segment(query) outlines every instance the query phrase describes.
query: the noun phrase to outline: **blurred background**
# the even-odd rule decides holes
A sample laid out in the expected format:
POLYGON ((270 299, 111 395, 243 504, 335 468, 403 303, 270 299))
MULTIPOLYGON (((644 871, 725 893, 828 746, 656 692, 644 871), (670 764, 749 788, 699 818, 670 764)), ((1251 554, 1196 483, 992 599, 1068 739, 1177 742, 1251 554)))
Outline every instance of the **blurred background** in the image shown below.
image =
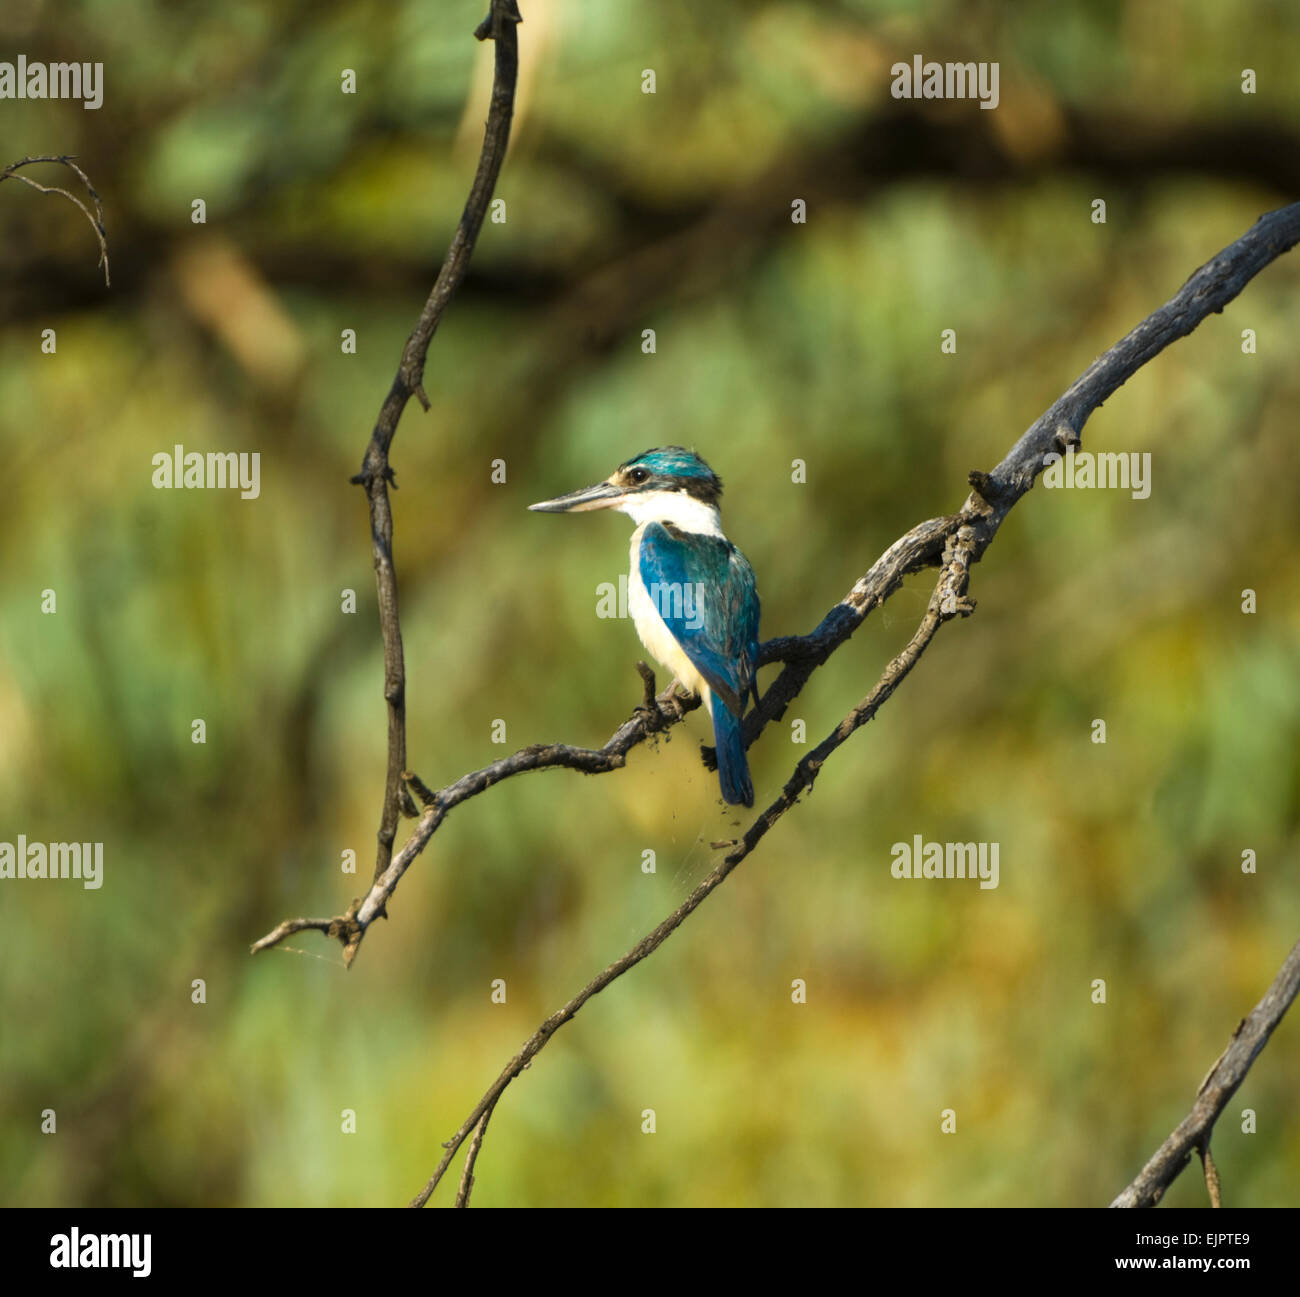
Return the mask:
MULTIPOLYGON (((559 771, 512 779, 450 816, 345 974, 337 946, 310 932, 252 960, 247 945, 288 915, 338 913, 368 885, 385 770, 382 662, 364 497, 348 482, 463 205, 486 117, 492 49, 471 39, 483 1, 182 4, 6 0, 0 20, 3 59, 103 61, 105 103, 0 102, 5 156, 74 152, 104 197, 114 282, 105 290, 85 219, 62 199, 0 185, 0 433, 9 485, 0 519, 0 840, 104 842, 105 882, 0 884, 0 1200, 11 1204, 382 1205, 407 1201, 490 1081, 540 1021, 681 901, 747 820, 725 812, 700 757, 701 715, 599 780, 559 771), (153 489, 151 458, 174 447, 261 453, 261 496, 153 489)), ((430 414, 409 408, 394 445, 396 549, 407 660, 410 764, 434 788, 529 742, 603 743, 641 698, 631 622, 597 618, 597 587, 627 571, 627 519, 530 516, 526 504, 593 481, 647 446, 694 445, 725 480, 724 524, 758 571, 765 637, 809 631, 899 533, 963 502, 968 470, 989 467, 1084 367, 1300 183, 1300 9, 1238 0, 992 3, 521 0, 523 62, 513 147, 471 270, 429 353, 430 414), (1000 63, 1000 105, 891 100, 889 67, 914 56, 1000 63)), ((946 630, 880 716, 835 756, 808 797, 662 950, 588 1005, 505 1096, 479 1159, 476 1205, 1104 1205, 1190 1108, 1197 1086, 1300 932, 1294 869, 1300 811, 1296 307, 1300 262, 1293 253, 1132 380, 1086 426, 1085 450, 1151 452, 1152 492, 1036 490, 1016 508, 972 581, 978 614, 946 630), (1000 887, 894 881, 890 847, 914 837, 1000 843, 1000 887)), ((1214 1147, 1229 1205, 1300 1205, 1300 1024, 1286 1020, 1218 1125, 1214 1147)), ((805 752, 869 689, 923 612, 932 578, 920 575, 864 626, 750 753, 761 808, 805 752)), ((1200 1206, 1205 1190, 1191 1168, 1166 1201, 1200 1206)))

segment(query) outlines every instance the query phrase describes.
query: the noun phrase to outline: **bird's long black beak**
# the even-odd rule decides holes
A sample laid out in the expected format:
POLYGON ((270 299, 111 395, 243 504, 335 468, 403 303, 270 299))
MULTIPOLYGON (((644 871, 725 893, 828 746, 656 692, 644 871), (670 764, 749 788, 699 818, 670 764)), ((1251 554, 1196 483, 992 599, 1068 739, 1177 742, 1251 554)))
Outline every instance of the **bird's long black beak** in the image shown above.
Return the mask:
POLYGON ((619 503, 626 496, 623 489, 608 482, 601 482, 552 499, 528 505, 529 511, 546 512, 578 512, 609 508, 619 503))

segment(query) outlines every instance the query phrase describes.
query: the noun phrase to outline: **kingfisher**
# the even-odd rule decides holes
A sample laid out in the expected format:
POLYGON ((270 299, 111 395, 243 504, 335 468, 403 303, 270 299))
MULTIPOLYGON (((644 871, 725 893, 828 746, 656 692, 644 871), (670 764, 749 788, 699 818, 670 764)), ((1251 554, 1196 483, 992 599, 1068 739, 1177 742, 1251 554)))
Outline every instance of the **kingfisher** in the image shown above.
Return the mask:
POLYGON ((699 696, 713 723, 719 780, 725 802, 751 807, 755 797, 747 761, 742 719, 749 694, 758 703, 756 672, 760 604, 751 563, 722 532, 719 505, 723 483, 700 456, 678 445, 650 449, 621 464, 605 481, 529 506, 532 511, 562 513, 612 509, 626 513, 636 525, 631 539, 628 608, 645 649, 687 689, 699 696))

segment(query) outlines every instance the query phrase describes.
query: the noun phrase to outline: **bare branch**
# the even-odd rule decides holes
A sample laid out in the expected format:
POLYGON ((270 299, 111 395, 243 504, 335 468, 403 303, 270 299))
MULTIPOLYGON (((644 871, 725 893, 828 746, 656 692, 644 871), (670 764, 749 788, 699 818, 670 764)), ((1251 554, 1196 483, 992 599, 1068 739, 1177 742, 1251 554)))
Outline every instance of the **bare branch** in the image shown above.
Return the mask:
POLYGON ((1200 1151, 1205 1183, 1210 1202, 1212 1208, 1222 1208, 1222 1202, 1220 1177, 1210 1149, 1210 1138, 1208 1134, 1200 1151))
POLYGON ((100 249, 100 265, 104 269, 106 287, 111 285, 110 270, 105 228, 103 224, 103 209, 100 197, 84 171, 74 160, 75 155, 41 155, 22 158, 0 171, 0 183, 8 179, 17 179, 44 194, 57 194, 66 198, 81 210, 94 230, 100 249), (66 166, 77 176, 85 188, 94 206, 93 213, 79 197, 64 188, 44 185, 29 177, 18 173, 20 168, 37 163, 54 163, 66 166))
POLYGON ((1296 942, 1268 990, 1249 1015, 1238 1026, 1230 1042, 1202 1084, 1191 1111, 1163 1143, 1131 1184, 1109 1205, 1121 1208, 1156 1206, 1168 1186, 1184 1169, 1193 1151, 1201 1150, 1207 1187, 1212 1206, 1221 1206, 1218 1173, 1208 1150, 1215 1123, 1300 990, 1300 942, 1296 942))
MULTIPOLYGON (((495 55, 491 104, 478 165, 466 205, 436 280, 418 320, 406 342, 398 370, 378 416, 359 473, 351 481, 364 487, 368 498, 371 535, 385 663, 384 694, 387 705, 387 770, 374 873, 377 880, 389 867, 400 815, 417 813, 406 786, 405 674, 396 577, 393 561, 393 525, 388 485, 395 482, 388 455, 401 416, 411 396, 416 395, 427 412, 430 405, 422 383, 428 349, 445 309, 465 276, 507 149, 514 106, 518 64, 517 25, 521 19, 514 0, 491 0, 490 13, 474 34, 479 39, 493 39, 495 55)), ((356 946, 345 942, 349 963, 356 946)))
POLYGON ((468 1206, 475 1179, 473 1171, 495 1104, 488 1107, 477 1124, 474 1135, 471 1141, 454 1205, 458 1208, 464 1208, 468 1206))
POLYGON ((337 920, 332 918, 300 918, 284 921, 253 945, 250 953, 256 953, 275 945, 298 932, 306 930, 317 930, 328 934, 331 927, 337 920))

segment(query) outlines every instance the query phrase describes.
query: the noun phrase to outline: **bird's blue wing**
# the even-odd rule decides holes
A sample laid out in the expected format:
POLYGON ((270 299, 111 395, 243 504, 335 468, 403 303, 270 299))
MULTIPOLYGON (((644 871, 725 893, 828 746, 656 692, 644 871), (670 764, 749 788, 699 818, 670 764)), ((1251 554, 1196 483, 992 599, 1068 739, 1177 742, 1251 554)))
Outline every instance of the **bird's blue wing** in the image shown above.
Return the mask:
POLYGON ((639 573, 653 603, 688 658, 734 715, 743 714, 746 693, 754 686, 758 641, 759 603, 753 571, 745 556, 723 537, 686 532, 670 524, 651 522, 643 530, 639 556, 639 573))

